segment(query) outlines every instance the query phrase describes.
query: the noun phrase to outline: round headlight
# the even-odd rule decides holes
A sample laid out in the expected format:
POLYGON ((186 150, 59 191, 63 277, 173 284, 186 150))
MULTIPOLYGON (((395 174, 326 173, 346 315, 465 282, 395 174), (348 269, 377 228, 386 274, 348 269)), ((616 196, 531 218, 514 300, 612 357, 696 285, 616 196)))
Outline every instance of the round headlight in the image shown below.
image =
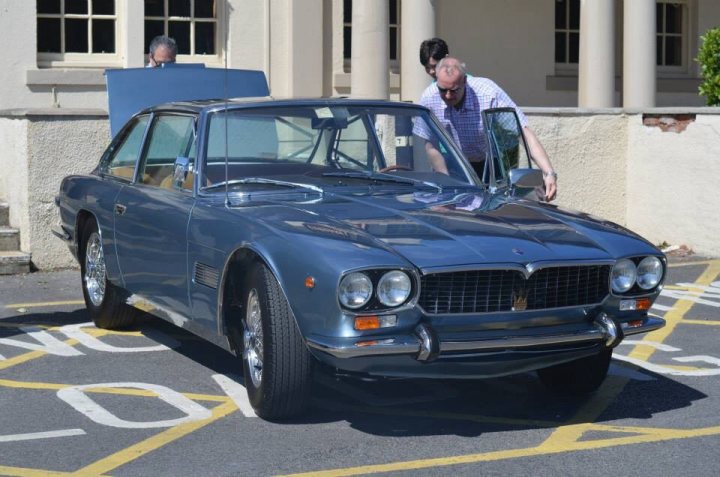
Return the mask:
POLYGON ((378 300, 384 305, 391 307, 399 306, 405 302, 410 295, 412 287, 410 277, 404 272, 395 270, 386 273, 379 279, 377 294, 378 300))
POLYGON ((621 259, 613 266, 611 274, 611 285, 614 292, 623 293, 631 289, 634 284, 635 284, 637 271, 635 264, 630 259, 621 259))
POLYGON ((647 256, 639 264, 637 268, 637 283, 642 289, 647 290, 654 288, 660 283, 663 273, 663 266, 661 260, 653 256, 647 256))
POLYGON ((341 281, 339 287, 338 294, 340 302, 345 306, 352 309, 356 309, 365 305, 371 298, 373 290, 372 282, 368 276, 362 273, 356 272, 346 275, 341 281))

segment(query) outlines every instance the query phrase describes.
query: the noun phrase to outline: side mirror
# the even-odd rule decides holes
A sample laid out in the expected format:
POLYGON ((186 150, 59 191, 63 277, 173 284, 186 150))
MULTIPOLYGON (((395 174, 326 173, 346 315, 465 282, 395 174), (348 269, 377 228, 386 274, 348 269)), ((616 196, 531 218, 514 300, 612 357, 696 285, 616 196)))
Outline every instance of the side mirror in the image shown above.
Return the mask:
POLYGON ((542 172, 538 169, 512 169, 509 174, 510 183, 513 187, 526 188, 533 188, 543 186, 544 182, 542 172))
POLYGON ((533 200, 542 199, 541 191, 543 191, 544 181, 542 171, 538 169, 514 169, 509 172, 509 179, 512 195, 519 197, 524 197, 533 200))
POLYGON ((176 188, 182 188, 184 182, 186 178, 190 168, 190 161, 188 157, 182 157, 178 156, 175 161, 174 165, 173 180, 173 186, 176 188))

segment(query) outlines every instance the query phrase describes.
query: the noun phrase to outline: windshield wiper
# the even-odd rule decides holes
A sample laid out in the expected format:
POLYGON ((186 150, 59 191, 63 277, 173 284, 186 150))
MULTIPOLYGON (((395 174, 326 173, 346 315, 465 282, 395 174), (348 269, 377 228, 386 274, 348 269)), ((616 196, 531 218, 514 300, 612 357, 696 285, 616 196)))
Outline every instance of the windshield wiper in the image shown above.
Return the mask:
POLYGON ((322 176, 337 177, 361 178, 370 180, 374 180, 386 182, 392 182, 420 186, 424 186, 433 188, 440 192, 444 191, 443 190, 442 186, 432 182, 415 179, 407 177, 401 177, 379 172, 361 171, 347 171, 343 172, 331 172, 323 173, 322 176))
POLYGON ((229 180, 231 181, 224 181, 208 186, 202 188, 203 191, 208 191, 226 187, 231 187, 236 185, 249 184, 265 184, 288 187, 307 189, 323 194, 324 190, 317 186, 309 184, 291 182, 260 177, 248 177, 248 178, 229 180))

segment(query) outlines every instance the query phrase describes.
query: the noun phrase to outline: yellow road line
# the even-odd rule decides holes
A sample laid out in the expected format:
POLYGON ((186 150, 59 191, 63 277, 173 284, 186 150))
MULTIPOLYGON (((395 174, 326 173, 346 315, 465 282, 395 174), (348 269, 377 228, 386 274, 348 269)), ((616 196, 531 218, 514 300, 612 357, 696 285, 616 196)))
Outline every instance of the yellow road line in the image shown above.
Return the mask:
POLYGON ((83 305, 86 303, 82 300, 65 300, 63 301, 51 301, 45 302, 23 303, 16 303, 14 304, 2 305, 6 308, 24 308, 47 307, 51 306, 72 305, 83 305))
POLYGON ((720 326, 720 320, 699 320, 685 319, 680 323, 683 324, 708 325, 711 326, 720 326))
POLYGON ((170 428, 165 431, 158 434, 109 456, 99 460, 77 471, 72 475, 79 476, 95 476, 106 473, 143 456, 216 421, 230 414, 239 408, 230 400, 217 406, 212 411, 212 415, 209 419, 184 424, 170 428))
POLYGON ((43 351, 32 351, 15 357, 0 361, 0 370, 2 370, 24 363, 41 357, 46 355, 47 353, 43 351))
MULTIPOLYGON (((660 329, 647 334, 643 339, 656 342, 661 343, 670 336, 687 312, 691 309, 695 302, 688 299, 678 299, 671 309, 665 313, 666 326, 660 329)), ((694 285, 706 286, 715 281, 720 273, 720 260, 712 260, 708 265, 704 272, 695 280, 694 285)), ((647 361, 654 353, 656 349, 649 346, 638 345, 629 355, 630 357, 647 361)))
MULTIPOLYGON (((682 430, 642 428, 642 434, 618 438, 582 441, 564 442, 558 442, 553 445, 540 444, 541 446, 483 453, 390 463, 294 474, 289 474, 294 477, 301 476, 347 476, 398 471, 404 471, 463 464, 470 464, 519 458, 557 454, 644 443, 648 443, 716 435, 720 434, 720 426, 706 428, 682 430)), ((593 425, 579 425, 584 428, 593 425)))

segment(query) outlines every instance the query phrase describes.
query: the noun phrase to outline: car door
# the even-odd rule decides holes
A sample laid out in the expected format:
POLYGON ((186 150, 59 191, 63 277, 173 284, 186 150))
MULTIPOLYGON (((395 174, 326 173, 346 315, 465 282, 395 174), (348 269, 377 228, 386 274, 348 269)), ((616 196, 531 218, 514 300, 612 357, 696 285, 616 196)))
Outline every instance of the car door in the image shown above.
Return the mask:
POLYGON ((91 189, 93 210, 101 235, 106 258, 106 272, 109 280, 116 284, 123 284, 117 261, 116 244, 114 237, 114 206, 118 193, 127 185, 133 182, 143 142, 150 120, 150 114, 138 116, 131 120, 116 136, 104 154, 97 171, 99 178, 91 189))
POLYGON ((177 157, 187 157, 193 163, 195 152, 195 116, 182 114, 156 114, 152 120, 140 161, 136 181, 120 190, 115 202, 115 233, 119 266, 127 289, 138 297, 163 310, 188 316, 187 226, 194 203, 192 180, 179 184, 173 180, 174 166, 177 157))

